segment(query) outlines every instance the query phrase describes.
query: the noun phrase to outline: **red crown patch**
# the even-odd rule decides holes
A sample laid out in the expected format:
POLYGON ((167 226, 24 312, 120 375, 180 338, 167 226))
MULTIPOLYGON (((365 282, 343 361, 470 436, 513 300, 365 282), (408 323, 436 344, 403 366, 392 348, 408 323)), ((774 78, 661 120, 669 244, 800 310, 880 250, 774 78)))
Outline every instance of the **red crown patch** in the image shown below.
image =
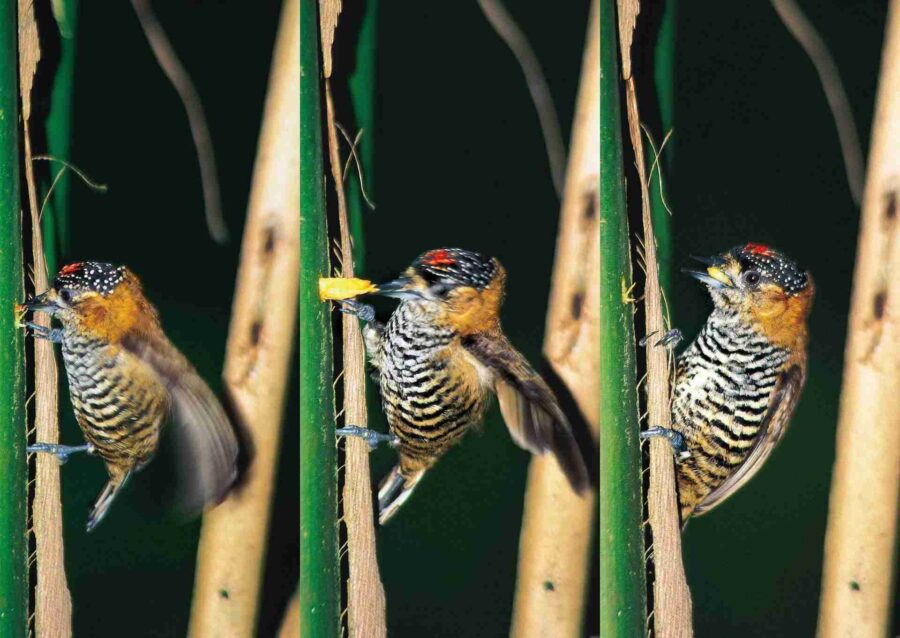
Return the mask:
POLYGON ((437 249, 439 250, 434 250, 426 254, 423 260, 423 263, 429 266, 452 266, 456 264, 456 259, 453 258, 446 249, 437 249))
POLYGON ((749 252, 755 254, 767 256, 771 256, 773 253, 772 249, 762 244, 754 243, 751 242, 746 245, 744 249, 745 252, 749 252))

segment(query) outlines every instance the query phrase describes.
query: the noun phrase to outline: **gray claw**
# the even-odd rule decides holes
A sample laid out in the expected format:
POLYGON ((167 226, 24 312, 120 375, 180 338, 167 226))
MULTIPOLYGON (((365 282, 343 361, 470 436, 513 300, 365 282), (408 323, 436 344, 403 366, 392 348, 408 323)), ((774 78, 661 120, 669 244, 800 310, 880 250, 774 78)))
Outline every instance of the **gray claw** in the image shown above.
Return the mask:
POLYGON ((27 453, 48 453, 56 456, 60 465, 65 464, 73 453, 85 452, 92 455, 95 451, 94 446, 89 443, 79 446, 71 446, 47 443, 36 443, 26 448, 27 453))
POLYGON ((31 330, 31 335, 35 338, 47 339, 53 343, 62 343, 63 330, 57 329, 51 329, 33 322, 29 321, 24 324, 26 328, 31 330))
POLYGON ((391 447, 395 447, 399 442, 399 438, 393 434, 386 434, 380 433, 368 428, 350 425, 339 429, 335 431, 338 436, 352 436, 361 438, 368 443, 370 449, 376 449, 380 443, 387 442, 391 447))
MULTIPOLYGON (((667 347, 674 347, 683 340, 683 334, 679 329, 675 328, 664 333, 658 341, 654 344, 654 347, 658 346, 667 347)), ((639 341, 639 345, 642 347, 646 346, 650 339, 659 332, 655 331, 648 334, 639 341)))
POLYGON ((654 345, 659 346, 667 347, 671 346, 673 348, 679 344, 683 339, 683 334, 679 329, 673 328, 665 333, 659 341, 654 345))
POLYGON ((357 317, 365 323, 370 323, 375 321, 376 317, 375 310, 372 305, 366 304, 351 300, 340 301, 341 306, 340 311, 357 317))
POLYGON ((691 456, 690 452, 687 448, 685 437, 679 432, 672 429, 655 426, 641 432, 640 437, 643 441, 655 437, 662 437, 668 440, 678 461, 681 461, 691 456))

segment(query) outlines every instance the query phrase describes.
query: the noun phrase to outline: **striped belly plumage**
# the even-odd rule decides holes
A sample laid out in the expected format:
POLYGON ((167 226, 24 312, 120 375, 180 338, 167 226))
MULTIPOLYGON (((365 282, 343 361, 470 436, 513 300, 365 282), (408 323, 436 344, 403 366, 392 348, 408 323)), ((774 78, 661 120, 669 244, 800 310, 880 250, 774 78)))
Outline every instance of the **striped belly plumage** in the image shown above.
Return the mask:
POLYGON ((486 406, 486 393, 480 382, 476 364, 456 355, 454 345, 455 336, 449 330, 439 328, 427 321, 417 321, 413 312, 401 305, 386 325, 380 353, 380 386, 383 405, 391 431, 399 438, 401 472, 409 477, 428 468, 463 436, 469 427, 481 420, 486 406))
POLYGON ((157 378, 131 360, 130 355, 115 347, 74 335, 68 335, 63 344, 63 354, 73 408, 78 422, 86 438, 95 448, 97 453, 106 463, 111 475, 138 469, 151 459, 158 445, 160 429, 167 410, 165 389, 157 378))
POLYGON ((686 519, 703 500, 735 472, 747 458, 756 442, 774 394, 780 375, 788 361, 789 351, 774 346, 762 335, 743 324, 736 315, 716 311, 710 318, 694 342, 678 359, 673 405, 673 428, 684 435, 690 456, 678 464, 678 487, 682 521, 686 519))

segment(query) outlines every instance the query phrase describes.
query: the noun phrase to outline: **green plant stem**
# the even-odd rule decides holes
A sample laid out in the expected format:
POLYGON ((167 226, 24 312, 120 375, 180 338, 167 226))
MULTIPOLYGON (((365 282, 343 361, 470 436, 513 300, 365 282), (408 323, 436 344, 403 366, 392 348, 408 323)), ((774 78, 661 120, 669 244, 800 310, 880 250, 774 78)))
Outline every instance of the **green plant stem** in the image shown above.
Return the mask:
POLYGON ((0 636, 26 636, 28 629, 28 575, 26 530, 27 500, 26 480, 27 472, 25 447, 26 437, 26 412, 24 404, 24 361, 23 332, 17 327, 14 305, 23 299, 23 267, 19 161, 17 51, 17 4, 9 0, 0 0, 0 256, 3 274, 0 278, 0 333, 4 340, 4 346, 0 351, 0 541, 3 545, 0 561, 0 636))
POLYGON ((326 218, 322 146, 318 18, 316 0, 302 0, 300 12, 300 237, 301 255, 299 327, 300 343, 300 484, 301 510, 300 593, 301 635, 328 638, 340 635, 340 605, 336 451, 333 383, 332 336, 329 306, 318 299, 318 278, 329 275, 328 236, 326 218))
POLYGON ((365 269, 364 259, 365 253, 364 218, 368 210, 367 204, 363 200, 359 181, 364 181, 366 193, 370 199, 374 198, 373 178, 374 138, 377 53, 377 22, 378 0, 366 0, 362 22, 356 47, 356 60, 354 72, 349 78, 349 90, 358 129, 364 131, 356 150, 362 167, 362 175, 357 177, 355 166, 351 164, 347 181, 349 185, 348 207, 350 228, 354 243, 354 264, 357 271, 361 272, 365 269))
POLYGON ((600 294, 601 370, 600 404, 601 408, 600 449, 601 453, 599 502, 600 512, 600 634, 605 637, 639 638, 645 635, 646 583, 642 521, 642 493, 633 309, 633 304, 627 300, 632 280, 628 223, 625 196, 620 100, 618 82, 619 74, 614 0, 601 0, 600 19, 601 36, 600 137, 600 253, 601 257, 600 294))
MULTIPOLYGON (((72 99, 75 62, 77 17, 79 0, 56 0, 53 5, 60 34, 60 61, 54 77, 51 95, 51 106, 46 123, 48 150, 50 156, 70 161, 72 99)), ((67 255, 69 250, 68 241, 69 213, 68 200, 70 177, 68 170, 61 175, 55 186, 41 220, 48 271, 52 278, 57 269, 57 258, 58 254, 67 255)), ((46 194, 57 174, 63 166, 52 161, 49 165, 49 181, 42 185, 41 193, 46 194)))

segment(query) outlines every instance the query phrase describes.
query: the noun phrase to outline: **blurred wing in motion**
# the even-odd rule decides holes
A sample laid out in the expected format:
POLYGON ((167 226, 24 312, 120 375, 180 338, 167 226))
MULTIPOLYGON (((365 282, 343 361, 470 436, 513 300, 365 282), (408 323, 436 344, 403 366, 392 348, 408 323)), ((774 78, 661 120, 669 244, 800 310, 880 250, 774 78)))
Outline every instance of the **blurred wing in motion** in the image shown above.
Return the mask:
POLYGON ((488 335, 474 335, 466 338, 463 343, 468 352, 494 373, 494 387, 503 417, 513 439, 518 445, 539 456, 549 450, 553 453, 575 492, 581 494, 589 488, 588 474, 582 453, 572 433, 572 428, 549 387, 523 356, 509 342, 503 334, 495 333, 488 335))
POLYGON ((154 369, 169 390, 169 405, 170 429, 175 438, 174 444, 178 451, 178 493, 179 509, 188 514, 198 514, 207 504, 220 502, 235 481, 237 474, 238 441, 232 425, 215 395, 186 359, 163 334, 153 337, 127 338, 122 341, 124 347, 154 369))

